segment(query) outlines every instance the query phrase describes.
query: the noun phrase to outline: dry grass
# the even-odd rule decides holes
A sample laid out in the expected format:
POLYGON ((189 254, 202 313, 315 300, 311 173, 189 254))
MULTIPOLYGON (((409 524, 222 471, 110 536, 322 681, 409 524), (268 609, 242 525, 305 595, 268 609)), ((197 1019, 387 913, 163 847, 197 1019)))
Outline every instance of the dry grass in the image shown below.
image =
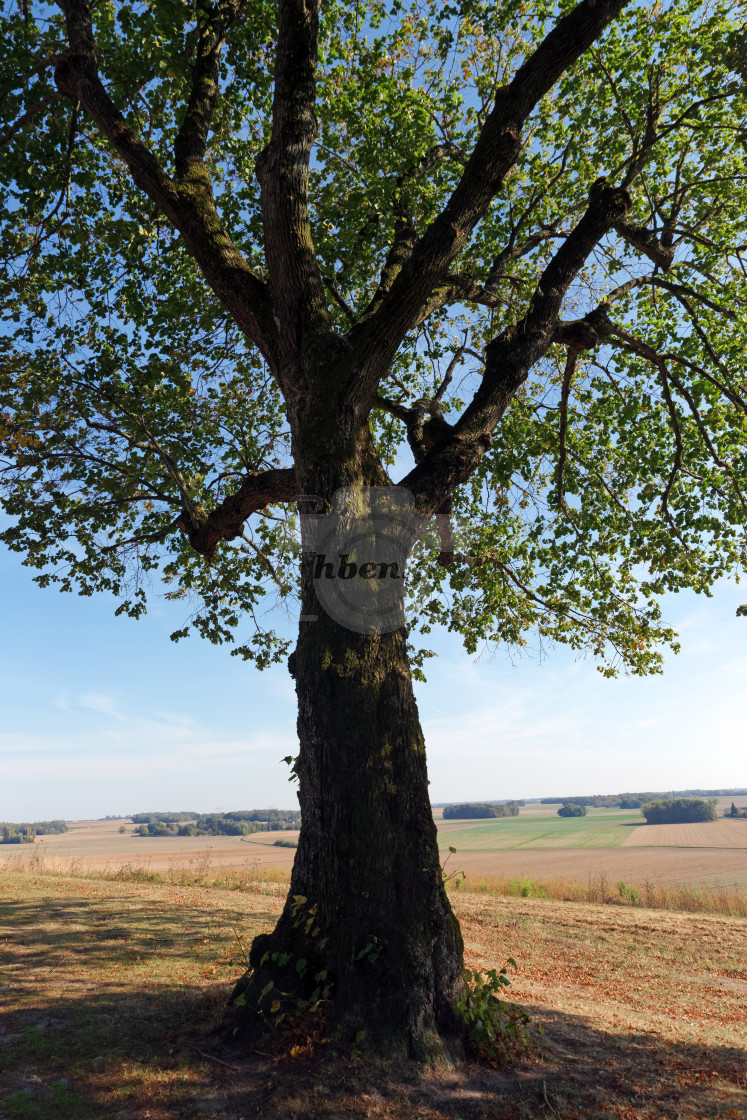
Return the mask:
POLYGON ((40 875, 82 878, 115 882, 135 882, 187 887, 194 886, 230 891, 247 891, 285 895, 290 878, 290 868, 282 866, 267 866, 257 859, 246 857, 241 865, 216 865, 210 849, 206 849, 190 859, 171 861, 167 869, 153 869, 150 859, 133 859, 102 866, 90 865, 81 857, 68 859, 48 855, 46 851, 36 848, 28 855, 9 855, 0 865, 3 870, 25 875, 40 875))
POLYGON ((734 917, 747 917, 747 891, 738 887, 703 885, 668 885, 647 881, 633 885, 623 881, 611 882, 603 875, 591 878, 585 883, 560 880, 537 881, 527 877, 491 876, 457 876, 449 880, 448 887, 452 895, 465 889, 472 893, 506 897, 517 897, 631 907, 692 913, 719 914, 734 917))
POLYGON ((250 867, 241 883, 219 887, 220 868, 194 867, 190 872, 211 885, 175 881, 188 870, 174 868, 172 881, 140 868, 131 869, 132 878, 23 869, 0 871, 0 1119, 11 1120, 356 1120, 377 1116, 391 1120, 644 1120, 734 1120, 745 1115, 743 1006, 747 990, 744 950, 747 927, 743 919, 561 902, 549 906, 534 898, 503 898, 461 889, 452 896, 464 931, 468 966, 491 968, 513 955, 520 967, 510 992, 544 1028, 533 1057, 498 1071, 468 1065, 429 1073, 408 1062, 392 1069, 325 1058, 324 1050, 308 1061, 278 1060, 225 1047, 216 1033, 233 980, 243 971, 250 938, 274 925, 286 884, 254 877, 250 867))
MULTIPOLYGON (((539 880, 526 876, 484 875, 477 876, 456 872, 449 876, 446 887, 452 895, 463 891, 498 897, 528 898, 663 910, 690 913, 707 913, 747 918, 747 890, 737 886, 677 884, 670 885, 648 880, 633 885, 622 880, 611 881, 603 873, 589 877, 585 883, 554 879, 539 880)), ((209 850, 188 861, 175 862, 166 870, 153 870, 148 861, 131 861, 109 867, 87 867, 81 859, 66 860, 50 859, 46 853, 37 849, 26 860, 9 855, 1 866, 6 870, 28 875, 39 874, 116 882, 129 882, 270 894, 284 897, 290 880, 290 869, 286 867, 270 867, 248 858, 242 866, 215 866, 209 850)))

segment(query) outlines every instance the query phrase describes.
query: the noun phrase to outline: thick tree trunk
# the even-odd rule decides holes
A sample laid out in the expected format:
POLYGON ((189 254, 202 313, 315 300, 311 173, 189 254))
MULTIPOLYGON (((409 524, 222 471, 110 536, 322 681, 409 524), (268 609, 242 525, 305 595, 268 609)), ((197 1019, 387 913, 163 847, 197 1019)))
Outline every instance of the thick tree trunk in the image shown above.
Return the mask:
POLYGON ((351 1046, 360 1031, 366 1031, 363 1044, 379 1054, 434 1060, 458 1048, 459 1026, 453 1007, 462 989, 462 938, 444 889, 429 798, 424 745, 406 657, 404 630, 375 637, 354 634, 320 614, 316 622, 303 623, 295 658, 299 711, 300 753, 297 762, 303 820, 289 897, 275 932, 255 939, 250 959, 254 972, 245 996, 252 1011, 269 981, 273 984, 260 1003, 269 1021, 276 999, 279 1011, 294 1013, 298 1001, 328 981, 330 986, 326 1032, 343 1046, 351 1046), (270 959, 274 953, 291 954, 284 966, 270 959), (323 969, 329 974, 320 983, 314 979, 323 969))
POLYGON ((297 1004, 328 983, 325 1035, 349 1050, 363 1031, 360 1048, 383 1056, 411 1056, 430 1061, 461 1052, 461 1028, 453 1007, 463 990, 462 937, 444 889, 428 789, 424 743, 408 663, 404 625, 362 634, 335 620, 322 607, 314 586, 319 560, 306 553, 302 616, 298 646, 290 662, 298 693, 300 752, 295 764, 303 819, 289 897, 275 932, 256 938, 249 959, 253 970, 236 985, 250 1016, 259 1008, 266 1021, 297 1008, 297 1004))

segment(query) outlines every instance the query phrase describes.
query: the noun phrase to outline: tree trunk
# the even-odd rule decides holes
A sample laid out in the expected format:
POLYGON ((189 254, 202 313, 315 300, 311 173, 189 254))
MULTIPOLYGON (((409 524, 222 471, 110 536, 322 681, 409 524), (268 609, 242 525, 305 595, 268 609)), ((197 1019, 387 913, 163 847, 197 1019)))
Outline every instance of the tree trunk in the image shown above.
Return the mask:
POLYGON ((454 1007, 463 990, 462 937, 443 885, 435 828, 428 793, 425 748, 408 664, 405 625, 378 629, 374 620, 369 633, 360 633, 329 616, 316 589, 321 572, 319 559, 306 550, 303 571, 303 611, 298 644, 289 666, 297 684, 300 752, 294 766, 299 779, 302 824, 289 896, 275 931, 255 938, 250 955, 252 970, 236 986, 252 1016, 259 1010, 266 1021, 289 1013, 328 984, 325 1035, 349 1051, 360 1037, 359 1048, 385 1057, 409 1056, 431 1061, 461 1052, 461 1028, 454 1007))
POLYGON ((299 776, 302 825, 289 896, 275 932, 257 937, 250 954, 252 1005, 270 980, 273 986, 261 1003, 266 1013, 276 1000, 286 1012, 318 986, 313 977, 326 968, 331 987, 326 1029, 342 1046, 352 1045, 359 1031, 366 1031, 362 1046, 382 1055, 438 1059, 460 1036, 453 1006, 462 989, 462 938, 444 889, 429 798, 424 745, 407 662, 404 630, 378 636, 354 635, 320 613, 317 622, 303 623, 294 662, 299 704, 300 753, 295 766, 299 776), (291 955, 284 968, 267 957, 277 952, 291 955), (299 976, 298 962, 305 961, 306 981, 299 976), (288 1005, 279 993, 288 991, 288 1005))

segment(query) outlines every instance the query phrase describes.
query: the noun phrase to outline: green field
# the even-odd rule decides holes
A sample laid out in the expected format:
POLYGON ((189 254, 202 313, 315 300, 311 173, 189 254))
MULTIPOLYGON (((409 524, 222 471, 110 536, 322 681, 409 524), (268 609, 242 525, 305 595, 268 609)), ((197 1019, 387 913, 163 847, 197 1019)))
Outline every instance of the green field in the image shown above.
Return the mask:
POLYGON ((619 847, 635 826, 646 826, 639 811, 622 812, 590 808, 586 817, 562 818, 553 813, 512 818, 488 819, 482 822, 465 821, 463 826, 458 822, 447 822, 459 826, 449 829, 439 828, 439 848, 446 851, 450 845, 459 851, 576 848, 604 848, 619 847))

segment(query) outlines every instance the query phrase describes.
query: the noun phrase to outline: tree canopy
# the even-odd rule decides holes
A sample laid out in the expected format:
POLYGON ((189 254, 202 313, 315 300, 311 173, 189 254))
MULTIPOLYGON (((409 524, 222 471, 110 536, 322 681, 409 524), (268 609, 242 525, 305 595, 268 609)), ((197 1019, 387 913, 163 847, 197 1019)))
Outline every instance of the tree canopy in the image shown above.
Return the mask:
POLYGON ((648 824, 685 823, 703 821, 713 821, 717 819, 716 800, 712 799, 706 800, 698 798, 674 798, 666 800, 654 800, 643 805, 641 811, 648 824))
POLYGON ((561 806, 561 808, 557 810, 557 815, 564 817, 579 817, 586 816, 588 811, 586 805, 577 804, 570 802, 561 806))
MULTIPOLYGON (((439 507, 448 447, 422 464, 441 437, 478 447, 453 490, 450 525, 423 538, 408 586, 411 633, 440 624, 462 633, 471 652, 485 639, 523 643, 527 632, 595 651, 608 672, 658 670, 661 643, 676 641, 661 619, 656 597, 686 585, 705 592, 744 561, 745 389, 745 134, 741 3, 598 4, 574 42, 554 58, 546 36, 563 12, 571 22, 586 5, 376 0, 365 7, 336 2, 322 7, 309 146, 307 241, 317 263, 316 311, 327 331, 366 351, 381 385, 369 418, 380 460, 427 510, 439 507), (510 407, 502 418, 499 381, 518 365, 510 407), (511 151, 483 152, 497 126, 511 151), (489 157, 501 163, 480 187, 478 169, 489 157), (512 351, 518 326, 527 334, 522 354, 512 351), (524 126, 513 138, 506 117, 524 126)), ((289 643, 266 622, 267 597, 297 594, 299 548, 291 448, 275 324, 267 302, 277 233, 262 201, 262 169, 270 141, 278 23, 274 4, 156 2, 85 4, 66 0, 60 8, 9 5, 3 18, 0 158, 3 318, 0 411, 5 543, 22 554, 42 585, 115 593, 123 613, 140 614, 152 576, 169 597, 191 601, 176 639, 192 629, 263 666, 285 654, 289 643)))

